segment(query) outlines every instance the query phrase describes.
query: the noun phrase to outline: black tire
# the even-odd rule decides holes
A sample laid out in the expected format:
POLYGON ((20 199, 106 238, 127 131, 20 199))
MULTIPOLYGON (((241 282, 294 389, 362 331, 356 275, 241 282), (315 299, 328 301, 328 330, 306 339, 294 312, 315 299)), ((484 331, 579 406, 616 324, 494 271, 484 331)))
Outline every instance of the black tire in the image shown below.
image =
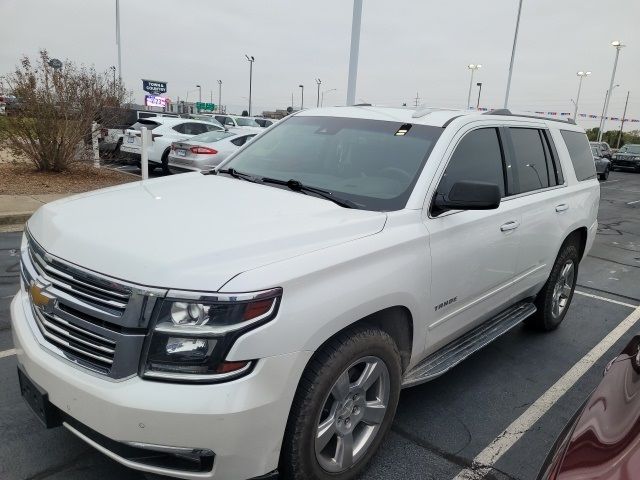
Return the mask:
POLYGON ((165 175, 171 175, 172 173, 169 167, 168 162, 169 150, 166 150, 163 154, 161 158, 162 173, 165 175))
POLYGON ((599 175, 599 179, 602 181, 606 181, 608 179, 609 175, 609 170, 607 167, 603 173, 599 175))
POLYGON ((580 256, 578 246, 574 243, 570 242, 563 244, 557 257, 549 277, 543 288, 538 294, 535 301, 537 312, 533 315, 525 320, 525 324, 544 331, 551 331, 556 329, 561 323, 566 315, 573 297, 574 292, 577 281, 580 256), (560 290, 567 293, 560 295, 560 302, 556 297, 558 286, 565 269, 571 261, 573 271, 570 288, 566 285, 560 290), (562 305, 562 301, 564 304, 559 312, 556 308, 556 303, 562 305))
MULTIPOLYGON (((373 326, 363 326, 346 330, 329 341, 313 356, 303 373, 296 392, 286 427, 280 458, 280 471, 285 479, 294 480, 352 480, 364 471, 390 427, 395 413, 399 397, 402 376, 401 359, 396 343, 388 334, 373 326), (376 431, 372 436, 368 448, 353 457, 353 464, 341 471, 328 472, 321 464, 316 449, 316 435, 323 416, 328 414, 327 405, 333 401, 339 380, 347 372, 351 388, 352 364, 365 359, 380 360, 388 370, 389 391, 386 409, 376 431)), ((352 402, 347 406, 343 404, 331 412, 338 426, 345 408, 349 411, 353 407, 354 416, 359 414, 357 405, 352 402)), ((331 451, 333 447, 332 441, 338 442, 339 434, 331 433, 331 440, 325 448, 331 451)), ((354 395, 353 399, 366 403, 370 397, 366 391, 363 396, 354 395)), ((353 435, 360 424, 368 422, 363 419, 353 421, 353 435)), ((342 426, 351 426, 351 420, 347 416, 342 426)), ((346 396, 351 402, 352 389, 347 389, 350 393, 346 396)), ((354 378, 359 378, 356 370, 354 378)), ((363 406, 362 415, 367 408, 363 406)))

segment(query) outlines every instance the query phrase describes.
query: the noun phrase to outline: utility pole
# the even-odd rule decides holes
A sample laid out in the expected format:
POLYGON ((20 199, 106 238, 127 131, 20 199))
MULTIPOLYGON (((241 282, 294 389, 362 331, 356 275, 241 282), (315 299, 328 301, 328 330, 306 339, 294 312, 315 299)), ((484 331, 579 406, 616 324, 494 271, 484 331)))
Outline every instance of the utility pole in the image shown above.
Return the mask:
POLYGON ((320 86, 322 82, 321 81, 319 78, 316 78, 317 90, 317 109, 320 105, 320 86))
POLYGON ((116 41, 118 53, 118 72, 119 84, 122 85, 122 72, 121 51, 121 47, 120 24, 120 13, 119 0, 116 0, 116 41))
POLYGON ((476 110, 479 110, 480 98, 481 97, 482 85, 483 85, 482 82, 478 82, 477 85, 479 88, 477 101, 476 110))
POLYGON ((628 91, 625 103, 625 105, 620 129, 616 148, 619 148, 620 146, 621 141, 623 133, 623 129, 626 118, 626 115, 628 103, 629 99, 630 91, 628 91))
POLYGON ((304 106, 304 85, 300 84, 299 86, 301 89, 301 105, 300 110, 303 110, 304 106))
POLYGON ((415 100, 415 107, 417 108, 419 104, 420 96, 419 98, 419 93, 417 92, 416 96, 414 100, 415 100))
POLYGON ((351 105, 355 104, 357 75, 359 51, 360 36, 362 12, 362 0, 354 0, 353 7, 353 12, 351 38, 351 42, 349 66, 349 71, 347 91, 347 105, 351 105))
POLYGON ((515 57, 518 36, 520 20, 523 0, 519 0, 519 4, 516 24, 513 43, 512 51, 509 70, 506 90, 504 104, 504 109, 508 108, 508 103, 512 76, 515 57))
POLYGON ((602 140, 603 131, 605 127, 606 117, 607 115, 611 97, 613 92, 615 76, 619 57, 620 51, 625 45, 617 40, 610 43, 616 49, 616 53, 608 93, 605 103, 605 107, 602 120, 602 128, 599 133, 598 141, 601 142, 602 140))
POLYGON ((221 107, 222 109, 221 96, 222 84, 222 80, 217 80, 219 86, 218 97, 218 112, 221 113, 222 113, 221 107))

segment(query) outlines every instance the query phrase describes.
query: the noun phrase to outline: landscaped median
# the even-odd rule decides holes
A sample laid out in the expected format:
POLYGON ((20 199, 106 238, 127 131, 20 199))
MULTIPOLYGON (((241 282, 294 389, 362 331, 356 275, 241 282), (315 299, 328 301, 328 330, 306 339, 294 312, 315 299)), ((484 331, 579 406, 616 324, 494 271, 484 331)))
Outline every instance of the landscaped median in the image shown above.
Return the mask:
POLYGON ((43 172, 35 170, 32 165, 23 159, 15 158, 6 150, 0 150, 0 228, 5 228, 9 225, 19 227, 30 217, 33 212, 43 204, 70 195, 138 180, 137 176, 107 168, 96 168, 86 163, 73 163, 66 172, 43 172))

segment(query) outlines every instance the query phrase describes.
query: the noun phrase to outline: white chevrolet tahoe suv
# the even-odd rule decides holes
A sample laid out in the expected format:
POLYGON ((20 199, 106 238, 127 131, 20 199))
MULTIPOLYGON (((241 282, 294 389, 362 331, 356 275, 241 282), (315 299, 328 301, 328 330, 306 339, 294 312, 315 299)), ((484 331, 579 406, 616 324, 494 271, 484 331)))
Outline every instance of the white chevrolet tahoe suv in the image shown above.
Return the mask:
POLYGON ((60 200, 43 206, 29 219, 21 247, 21 289, 10 306, 22 395, 48 427, 62 425, 112 459, 135 469, 188 479, 352 479, 363 471, 392 424, 401 388, 432 380, 522 321, 545 331, 559 326, 572 300, 579 264, 594 243, 600 192, 589 144, 583 130, 573 124, 498 111, 487 114, 435 109, 413 110, 357 106, 311 110, 293 114, 239 150, 210 174, 193 173, 128 184, 60 200))

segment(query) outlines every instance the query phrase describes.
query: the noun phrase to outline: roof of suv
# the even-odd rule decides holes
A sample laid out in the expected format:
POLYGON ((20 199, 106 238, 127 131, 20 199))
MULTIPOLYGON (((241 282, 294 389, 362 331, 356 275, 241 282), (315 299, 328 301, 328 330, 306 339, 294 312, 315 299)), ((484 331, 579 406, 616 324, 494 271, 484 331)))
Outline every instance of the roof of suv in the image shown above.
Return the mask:
POLYGON ((148 118, 139 119, 138 122, 143 121, 151 121, 163 125, 173 126, 177 124, 188 122, 193 123, 200 123, 204 124, 211 125, 211 122, 207 121, 200 120, 188 118, 163 117, 162 117, 146 117, 148 118))
POLYGON ((331 107, 299 111, 296 115, 307 116, 331 116, 393 121, 442 127, 446 126, 453 120, 459 117, 467 117, 488 120, 488 116, 497 119, 529 118, 540 121, 547 121, 561 124, 568 127, 577 128, 573 120, 548 118, 528 113, 514 113, 508 110, 499 110, 483 112, 468 110, 425 107, 420 107, 416 110, 408 108, 386 107, 363 105, 331 107))

